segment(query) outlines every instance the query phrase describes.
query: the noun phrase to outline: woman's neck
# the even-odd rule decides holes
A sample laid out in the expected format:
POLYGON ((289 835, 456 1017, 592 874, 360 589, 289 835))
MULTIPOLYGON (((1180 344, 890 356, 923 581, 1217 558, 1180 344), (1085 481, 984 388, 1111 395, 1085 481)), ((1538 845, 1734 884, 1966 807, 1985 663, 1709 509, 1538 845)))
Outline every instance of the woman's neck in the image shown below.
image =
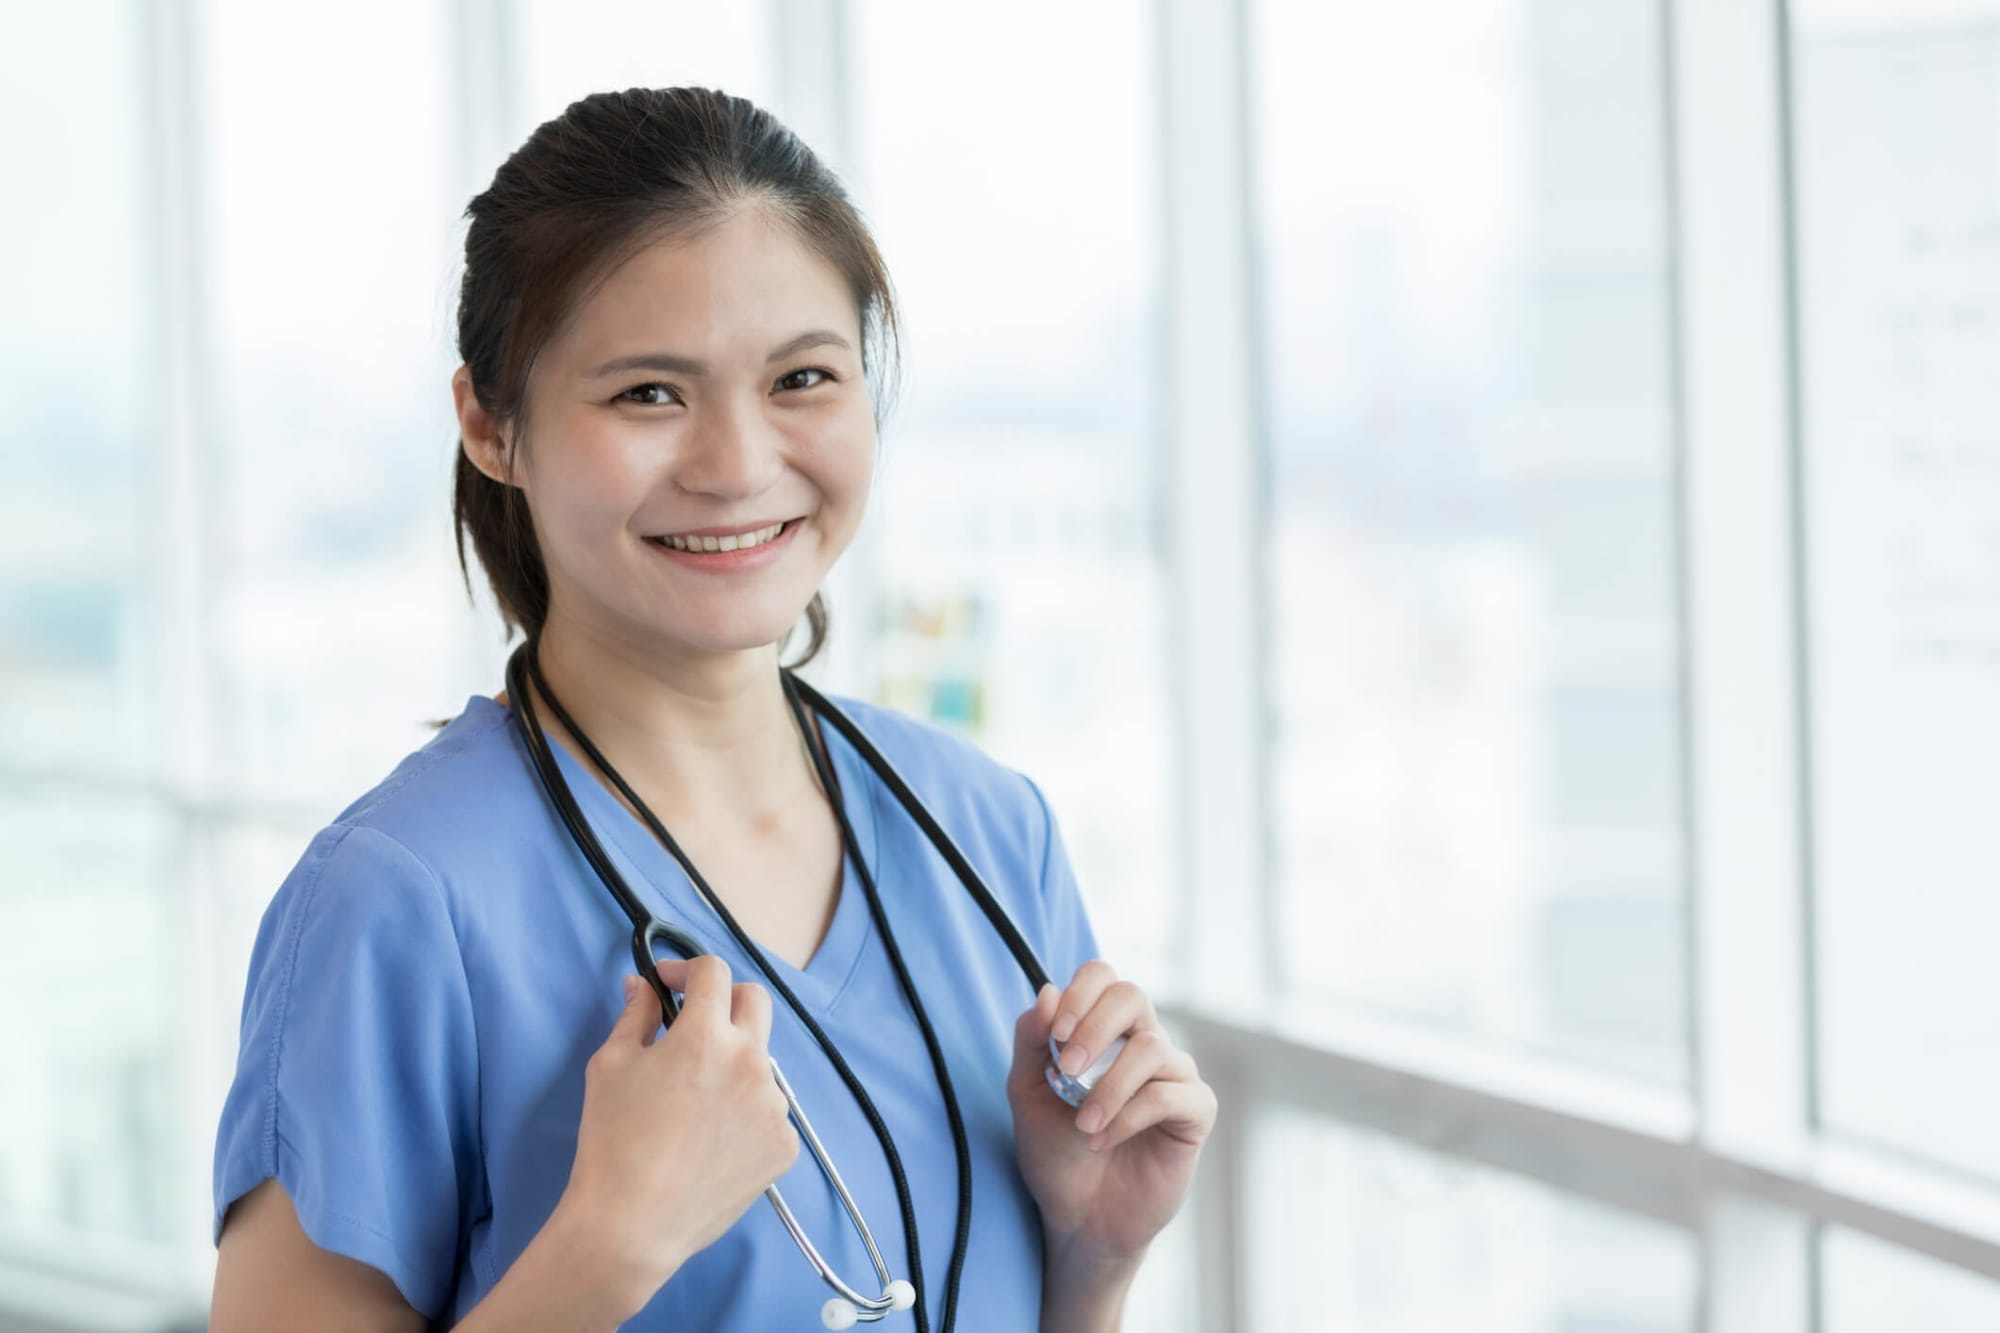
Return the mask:
MULTIPOLYGON (((551 623, 542 633, 537 660, 549 687, 581 729, 670 830, 677 822, 725 832, 753 833, 769 828, 819 785, 779 678, 775 645, 735 654, 664 655, 585 628, 551 623)), ((595 768, 536 692, 540 722, 587 770, 595 768)))

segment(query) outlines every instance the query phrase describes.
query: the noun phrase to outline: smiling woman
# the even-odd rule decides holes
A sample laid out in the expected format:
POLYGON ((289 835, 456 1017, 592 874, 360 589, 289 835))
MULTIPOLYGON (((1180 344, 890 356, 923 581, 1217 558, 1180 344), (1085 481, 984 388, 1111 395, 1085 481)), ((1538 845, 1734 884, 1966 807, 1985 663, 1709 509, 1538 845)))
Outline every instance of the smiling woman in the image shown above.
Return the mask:
MULTIPOLYGON (((553 609, 537 625, 533 591, 494 581, 504 611, 555 660, 569 658, 579 637, 613 639, 640 657, 686 660, 688 654, 741 650, 781 638, 851 540, 865 508, 876 437, 862 354, 864 306, 850 281, 805 243, 768 196, 745 186, 685 221, 639 225, 637 242, 610 247, 612 266, 558 322, 526 374, 526 399, 535 404, 531 447, 526 412, 505 413, 508 392, 477 393, 477 348, 453 380, 465 445, 460 466, 460 522, 472 532, 488 571, 520 568, 484 549, 520 541, 523 514, 544 564, 553 609), (660 579, 659 539, 675 535, 754 532, 789 522, 782 540, 732 557, 676 557, 660 579), (498 492, 499 531, 481 532, 492 506, 478 503, 487 489, 498 492)), ((823 613, 808 659, 823 638, 823 613)))
POLYGON ((317 836, 266 911, 251 963, 238 1067, 222 1117, 215 1163, 216 1329, 294 1327, 303 1308, 345 1327, 768 1329, 818 1307, 829 1327, 886 1318, 947 1331, 964 1307, 986 1328, 1112 1329, 1150 1242, 1182 1204, 1216 1101, 1139 991, 1102 961, 1050 806, 1036 783, 947 732, 884 707, 834 695, 831 732, 808 720, 780 652, 804 612, 814 656, 828 628, 819 588, 866 512, 897 325, 884 262, 840 185, 787 129, 740 97, 680 88, 591 95, 536 131, 471 204, 452 391, 460 432, 454 506, 463 569, 468 534, 508 625, 521 633, 505 696, 481 696, 317 836), (627 915, 656 924, 682 960, 627 952, 631 929, 583 877, 594 867, 627 915), (785 1082, 841 1172, 792 1174, 800 1146, 785 1082), (836 1280, 874 1268, 879 1298, 836 1280), (750 1206, 783 1178, 778 1218, 750 1206), (824 1248, 808 1267, 793 1243, 802 1234, 824 1248))
MULTIPOLYGON (((768 402, 782 396, 823 422, 830 404, 845 410, 835 427, 852 430, 854 405, 887 404, 894 382, 896 314, 886 266, 839 185, 783 127, 742 100, 688 96, 677 99, 678 115, 641 117, 626 140, 610 123, 631 112, 615 98, 587 98, 537 132, 473 205, 460 314, 461 370, 453 386, 468 444, 458 460, 455 507, 461 565, 469 533, 508 623, 535 638, 547 616, 550 592, 536 532, 511 478, 515 453, 525 453, 528 393, 553 381, 559 387, 539 424, 565 440, 573 424, 602 437, 689 437, 730 421, 729 378, 773 373, 768 402), (660 174, 605 208, 603 184, 618 177, 620 154, 650 155, 660 174), (687 144, 734 136, 738 160, 730 165, 695 162, 687 144), (651 319, 660 310, 679 315, 678 327, 657 328, 651 319), (834 365, 783 365, 812 351, 834 365), (729 326, 698 327, 709 310, 725 313, 729 326), (553 177, 545 168, 560 151, 566 171, 553 177), (786 317, 808 321, 807 327, 772 327, 786 317), (677 383, 643 379, 646 372, 678 377, 677 383), (572 336, 579 327, 592 330, 589 346, 572 336)), ((814 658, 828 631, 824 602, 815 590, 806 609, 812 637, 794 668, 814 658)), ((676 526, 642 530, 645 535, 701 529, 699 516, 660 516, 676 526)))

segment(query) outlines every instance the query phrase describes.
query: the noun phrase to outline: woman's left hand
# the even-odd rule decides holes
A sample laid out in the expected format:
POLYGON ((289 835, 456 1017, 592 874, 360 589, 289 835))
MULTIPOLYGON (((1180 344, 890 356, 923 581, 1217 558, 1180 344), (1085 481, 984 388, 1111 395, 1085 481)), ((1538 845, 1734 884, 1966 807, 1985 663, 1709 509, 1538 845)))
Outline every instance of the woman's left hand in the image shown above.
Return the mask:
POLYGON ((1048 984, 1017 1021, 1015 1050, 1007 1087, 1015 1124, 1017 1156, 1026 1184, 1041 1210, 1046 1244, 1081 1249, 1097 1261, 1136 1258, 1179 1209, 1187 1193, 1201 1146, 1214 1125, 1218 1102, 1189 1055, 1177 1048, 1158 1020, 1146 993, 1100 960, 1082 966, 1065 991, 1048 984), (1086 1069, 1122 1034, 1127 1044, 1078 1109, 1061 1100, 1044 1080, 1052 1030, 1063 1047, 1065 1073, 1086 1069))

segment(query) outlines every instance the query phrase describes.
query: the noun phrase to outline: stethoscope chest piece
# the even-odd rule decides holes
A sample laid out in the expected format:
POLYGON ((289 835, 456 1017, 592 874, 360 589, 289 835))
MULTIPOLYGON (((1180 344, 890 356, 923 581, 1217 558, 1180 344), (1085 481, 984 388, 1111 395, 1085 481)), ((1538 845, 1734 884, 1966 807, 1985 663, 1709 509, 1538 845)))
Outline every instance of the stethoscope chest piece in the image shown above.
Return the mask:
POLYGON ((1074 1076, 1064 1074, 1059 1067, 1061 1048, 1052 1036, 1049 1040, 1050 1061, 1045 1070, 1045 1077, 1050 1087, 1064 1102, 1073 1107, 1079 1107, 1120 1054, 1126 1043, 1126 1038, 1122 1036, 1113 1040, 1106 1050, 1087 1068, 1074 1076))

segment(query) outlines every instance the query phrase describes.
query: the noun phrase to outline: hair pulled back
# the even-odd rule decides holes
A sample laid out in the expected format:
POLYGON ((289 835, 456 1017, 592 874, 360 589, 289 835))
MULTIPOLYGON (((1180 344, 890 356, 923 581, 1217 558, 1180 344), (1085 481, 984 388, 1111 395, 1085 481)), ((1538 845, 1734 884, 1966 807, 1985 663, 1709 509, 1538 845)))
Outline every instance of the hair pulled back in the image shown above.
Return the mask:
MULTIPOLYGON (((702 229, 749 205, 780 221, 843 276, 855 302, 862 333, 862 360, 879 421, 897 369, 897 320, 887 269, 866 225, 838 180, 790 129, 746 99, 711 89, 677 87, 591 94, 539 127, 497 170, 489 187, 471 200, 457 322, 458 349, 480 406, 510 430, 508 467, 526 439, 528 381, 538 356, 594 287, 647 243, 702 229)), ((460 568, 471 593, 465 546, 468 533, 507 626, 538 639, 549 610, 549 578, 520 490, 489 478, 465 455, 462 439, 455 468, 453 511, 460 568)), ((793 668, 810 661, 825 643, 829 615, 817 590, 806 611, 811 638, 793 668)))

